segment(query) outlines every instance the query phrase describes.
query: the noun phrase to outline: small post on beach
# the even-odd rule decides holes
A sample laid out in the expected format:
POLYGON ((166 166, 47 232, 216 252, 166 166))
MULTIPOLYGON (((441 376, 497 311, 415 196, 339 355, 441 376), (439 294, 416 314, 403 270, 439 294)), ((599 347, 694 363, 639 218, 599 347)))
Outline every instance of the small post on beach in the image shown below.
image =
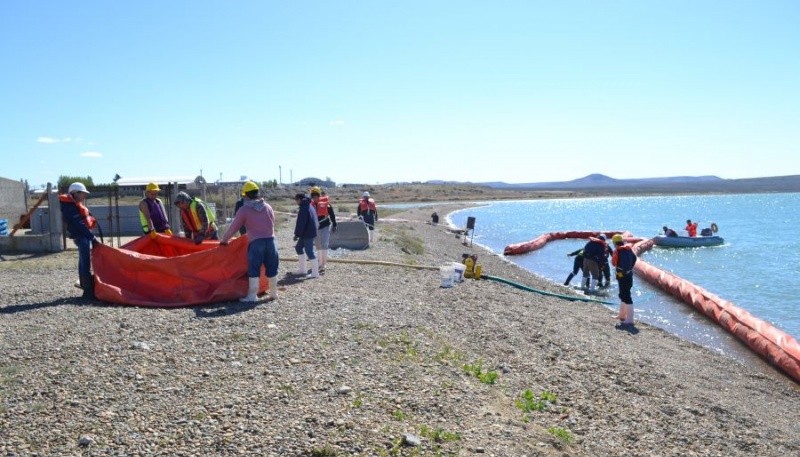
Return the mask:
POLYGON ((467 218, 467 224, 465 232, 465 237, 463 245, 467 246, 466 239, 466 235, 469 234, 470 236, 470 242, 469 246, 472 247, 472 244, 474 236, 475 219, 476 218, 471 216, 467 218))

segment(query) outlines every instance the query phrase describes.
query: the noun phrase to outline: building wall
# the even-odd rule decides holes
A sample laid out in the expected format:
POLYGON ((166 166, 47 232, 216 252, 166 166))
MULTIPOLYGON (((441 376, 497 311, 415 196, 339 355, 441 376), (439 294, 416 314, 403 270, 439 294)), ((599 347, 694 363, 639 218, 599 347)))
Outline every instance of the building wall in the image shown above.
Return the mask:
POLYGON ((22 182, 0 177, 0 219, 8 219, 9 228, 18 222, 20 217, 27 211, 25 196, 25 186, 22 182))

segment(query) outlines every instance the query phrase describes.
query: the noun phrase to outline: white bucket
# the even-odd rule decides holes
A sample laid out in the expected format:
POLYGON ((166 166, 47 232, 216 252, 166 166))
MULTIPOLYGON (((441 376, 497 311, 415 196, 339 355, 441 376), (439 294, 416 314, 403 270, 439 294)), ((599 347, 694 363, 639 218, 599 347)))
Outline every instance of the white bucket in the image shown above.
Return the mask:
POLYGON ((463 282, 464 280, 464 274, 466 267, 463 263, 453 262, 453 275, 454 281, 459 282, 463 282))
POLYGON ((440 267, 441 287, 446 288, 450 288, 453 286, 454 274, 454 270, 452 265, 445 265, 440 267))

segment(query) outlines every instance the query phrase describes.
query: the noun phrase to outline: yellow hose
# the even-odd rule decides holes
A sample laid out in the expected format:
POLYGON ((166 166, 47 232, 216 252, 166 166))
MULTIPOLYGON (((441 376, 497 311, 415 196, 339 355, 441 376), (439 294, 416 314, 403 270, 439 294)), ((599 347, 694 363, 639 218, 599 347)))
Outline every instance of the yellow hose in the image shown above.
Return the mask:
MULTIPOLYGON (((358 264, 392 266, 404 267, 409 268, 425 270, 439 270, 439 266, 420 265, 416 265, 392 262, 373 260, 337 259, 329 258, 326 262, 333 263, 358 264)), ((297 261, 297 258, 280 258, 280 262, 287 261, 297 261)))

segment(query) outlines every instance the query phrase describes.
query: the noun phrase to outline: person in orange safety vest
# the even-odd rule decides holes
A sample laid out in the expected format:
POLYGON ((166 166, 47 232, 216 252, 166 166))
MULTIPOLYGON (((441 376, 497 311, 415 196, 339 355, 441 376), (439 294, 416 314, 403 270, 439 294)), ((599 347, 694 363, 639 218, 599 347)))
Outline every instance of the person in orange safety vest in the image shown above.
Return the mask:
POLYGON ((310 189, 311 203, 316 212, 319 224, 317 236, 315 239, 315 246, 319 255, 319 270, 324 272, 326 265, 328 254, 331 233, 335 232, 337 228, 336 218, 333 206, 331 206, 329 198, 323 190, 319 186, 315 186, 310 189))
POLYGON ((97 225, 97 221, 91 214, 85 204, 89 192, 83 183, 77 182, 70 185, 66 194, 59 195, 60 208, 68 236, 73 240, 79 251, 78 267, 79 277, 79 286, 83 291, 83 298, 94 299, 94 277, 91 271, 91 247, 100 243, 92 232, 97 225))
POLYGON ((692 222, 689 218, 686 222, 687 224, 685 228, 685 229, 688 233, 689 238, 690 237, 696 237, 697 235, 697 229, 698 225, 696 222, 692 222))
POLYGON ((378 214, 376 205, 374 199, 371 198, 369 192, 365 191, 362 195, 362 197, 359 201, 357 211, 357 216, 364 221, 370 231, 370 241, 372 241, 372 232, 378 220, 378 214))
POLYGON ((176 197, 175 204, 180 208, 185 237, 193 240, 195 244, 200 244, 205 239, 214 240, 218 240, 217 228, 214 214, 203 201, 196 197, 192 198, 185 192, 179 192, 176 197))

